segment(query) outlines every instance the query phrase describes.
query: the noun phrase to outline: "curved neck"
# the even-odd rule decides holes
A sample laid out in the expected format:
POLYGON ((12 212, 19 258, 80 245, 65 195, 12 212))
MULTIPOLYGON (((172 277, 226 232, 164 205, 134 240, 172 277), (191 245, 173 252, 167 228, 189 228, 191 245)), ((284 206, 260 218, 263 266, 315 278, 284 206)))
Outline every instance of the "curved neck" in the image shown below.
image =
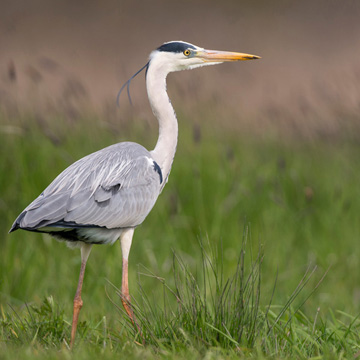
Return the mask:
POLYGON ((168 72, 163 68, 150 63, 146 77, 146 84, 149 101, 153 112, 159 123, 159 135, 157 143, 155 147, 151 152, 154 159, 159 165, 163 173, 164 179, 166 179, 169 175, 176 150, 178 135, 178 125, 175 113, 166 91, 166 77, 168 72))

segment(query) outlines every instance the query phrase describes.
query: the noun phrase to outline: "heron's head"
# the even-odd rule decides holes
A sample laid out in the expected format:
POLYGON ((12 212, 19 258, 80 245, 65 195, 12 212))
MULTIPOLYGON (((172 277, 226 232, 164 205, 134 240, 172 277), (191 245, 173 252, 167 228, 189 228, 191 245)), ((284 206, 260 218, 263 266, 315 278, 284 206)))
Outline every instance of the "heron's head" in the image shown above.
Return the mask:
POLYGON ((149 65, 156 63, 158 66, 163 67, 166 72, 171 72, 195 68, 208 65, 219 64, 228 61, 251 60, 260 58, 259 56, 243 53, 211 50, 204 49, 190 43, 179 41, 173 41, 164 43, 150 54, 150 58, 149 65))
POLYGON ((212 50, 207 50, 187 42, 179 41, 171 41, 165 43, 152 52, 150 55, 149 61, 128 80, 121 88, 117 97, 117 102, 119 105, 119 97, 125 87, 127 88, 130 104, 131 102, 129 88, 131 80, 146 68, 147 79, 149 80, 149 73, 151 73, 153 78, 157 80, 161 79, 165 80, 168 73, 183 70, 195 68, 208 65, 220 64, 224 62, 244 60, 250 60, 259 59, 259 56, 243 53, 212 50))

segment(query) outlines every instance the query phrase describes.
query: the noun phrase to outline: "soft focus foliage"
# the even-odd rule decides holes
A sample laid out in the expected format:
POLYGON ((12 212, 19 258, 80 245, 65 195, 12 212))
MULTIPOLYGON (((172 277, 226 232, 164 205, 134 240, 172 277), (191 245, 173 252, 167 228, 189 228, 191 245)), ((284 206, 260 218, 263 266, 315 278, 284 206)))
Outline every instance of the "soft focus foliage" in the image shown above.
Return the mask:
MULTIPOLYGON (((237 350, 225 351, 226 347, 239 341, 215 318, 217 311, 210 313, 208 319, 200 310, 205 299, 202 276, 203 256, 199 248, 199 240, 206 239, 221 257, 220 267, 207 268, 225 281, 234 275, 242 246, 244 227, 249 229, 245 260, 247 272, 258 255, 260 243, 263 253, 261 270, 261 298, 254 298, 259 307, 257 314, 249 317, 257 330, 252 342, 240 345, 241 353, 277 354, 284 357, 310 354, 351 354, 356 352, 358 340, 358 321, 351 314, 359 312, 359 250, 357 246, 359 230, 358 214, 360 210, 360 170, 356 163, 360 155, 357 144, 344 140, 286 142, 272 137, 256 139, 221 130, 210 117, 208 128, 193 127, 186 115, 180 114, 180 143, 169 182, 148 219, 136 231, 130 257, 130 289, 143 315, 142 321, 150 327, 148 340, 156 348, 141 349, 132 344, 132 332, 115 309, 120 303, 114 287, 121 285, 121 254, 119 245, 95 247, 89 259, 83 291, 84 307, 79 319, 84 322, 80 327, 78 356, 86 358, 91 348, 110 357, 113 351, 122 351, 134 357, 153 356, 153 351, 182 358, 189 351, 198 351, 198 357, 237 356, 237 350), (200 318, 191 320, 186 310, 173 324, 173 337, 165 341, 163 305, 163 282, 172 289, 180 286, 184 294, 194 294, 198 299, 200 318), (264 315, 270 302, 273 306, 267 316, 269 324, 276 319, 309 266, 319 268, 309 280, 306 288, 297 295, 295 303, 284 314, 284 324, 309 295, 327 269, 328 273, 317 290, 293 317, 288 329, 278 327, 277 340, 259 343, 255 340, 264 328, 264 315), (213 352, 186 339, 194 330, 205 336, 221 331, 226 342, 220 341, 213 352), (185 276, 179 286, 174 275, 173 251, 179 254, 180 276, 185 276), (204 318, 211 322, 203 331, 204 318), (164 341, 175 348, 164 347, 164 341)), ((7 232, 16 216, 61 170, 80 157, 114 142, 131 139, 151 147, 156 134, 148 135, 153 129, 141 126, 141 120, 136 119, 119 134, 113 131, 113 123, 88 116, 69 121, 62 117, 45 119, 34 116, 11 118, 2 116, 0 150, 3 155, 0 172, 1 199, 0 204, 2 249, 0 257, 3 352, 27 354, 31 357, 36 351, 46 357, 45 348, 66 349, 70 328, 72 305, 80 263, 80 255, 47 236, 21 231, 8 235, 7 232)), ((239 309, 221 301, 221 295, 214 304, 223 308, 225 319, 239 309)), ((67 356, 59 352, 55 358, 67 356)))

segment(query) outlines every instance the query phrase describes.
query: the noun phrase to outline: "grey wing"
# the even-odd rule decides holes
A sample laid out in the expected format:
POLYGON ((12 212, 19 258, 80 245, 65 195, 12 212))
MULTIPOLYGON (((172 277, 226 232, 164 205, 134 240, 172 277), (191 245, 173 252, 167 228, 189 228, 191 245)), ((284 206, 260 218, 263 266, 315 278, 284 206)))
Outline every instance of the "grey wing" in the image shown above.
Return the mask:
POLYGON ((21 228, 31 230, 35 230, 48 227, 72 228, 87 227, 105 227, 109 229, 132 227, 139 225, 145 218, 153 207, 160 192, 163 179, 160 168, 152 158, 149 152, 140 145, 127 142, 110 146, 79 160, 66 169, 45 189, 43 193, 28 206, 19 216, 14 223, 11 231, 21 228))

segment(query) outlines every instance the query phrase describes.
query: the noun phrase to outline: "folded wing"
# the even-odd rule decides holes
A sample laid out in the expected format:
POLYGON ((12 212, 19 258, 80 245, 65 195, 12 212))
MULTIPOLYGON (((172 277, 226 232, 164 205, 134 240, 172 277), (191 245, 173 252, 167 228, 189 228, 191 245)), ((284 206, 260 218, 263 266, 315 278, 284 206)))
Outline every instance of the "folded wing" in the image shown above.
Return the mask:
POLYGON ((160 169, 147 150, 140 145, 128 142, 113 145, 80 159, 62 172, 44 191, 41 195, 30 204, 19 216, 14 223, 10 231, 20 228, 31 230, 50 231, 58 228, 104 227, 110 229, 132 227, 139 225, 146 217, 154 205, 162 187, 162 174, 160 169))

